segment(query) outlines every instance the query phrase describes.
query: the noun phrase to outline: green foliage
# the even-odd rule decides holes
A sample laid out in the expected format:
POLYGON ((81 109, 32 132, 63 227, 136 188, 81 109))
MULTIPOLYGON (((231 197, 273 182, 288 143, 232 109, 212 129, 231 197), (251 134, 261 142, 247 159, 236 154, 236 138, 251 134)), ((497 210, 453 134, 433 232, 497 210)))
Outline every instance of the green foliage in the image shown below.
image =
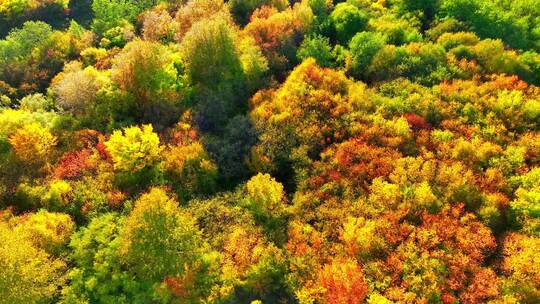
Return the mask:
POLYGON ((518 180, 520 184, 519 188, 515 191, 516 199, 510 203, 511 213, 510 215, 512 220, 526 233, 535 236, 540 236, 540 191, 539 187, 540 183, 540 168, 535 168, 524 175, 520 176, 518 180))
POLYGON ((183 58, 185 58, 187 70, 193 82, 210 88, 214 88, 220 85, 224 85, 228 82, 234 83, 238 81, 243 77, 240 55, 235 46, 237 32, 224 18, 217 18, 209 20, 204 20, 193 25, 183 40, 181 45, 183 58))
POLYGON ((111 1, 107 0, 94 0, 92 3, 92 9, 94 16, 92 27, 95 32, 102 35, 109 30, 115 27, 122 25, 123 22, 134 22, 138 14, 158 3, 154 0, 132 1, 134 0, 115 0, 111 1))
POLYGON ((366 32, 362 32, 357 34, 350 40, 349 46, 351 53, 352 60, 351 69, 351 73, 357 77, 361 77, 367 68, 370 64, 373 58, 378 51, 382 49, 385 44, 385 40, 384 36, 376 33, 366 32))
POLYGON ((136 106, 134 110, 138 121, 155 124, 159 129, 168 126, 179 117, 178 111, 184 106, 183 102, 189 98, 190 92, 189 82, 183 73, 183 66, 175 54, 162 45, 156 42, 137 40, 127 44, 123 50, 114 57, 111 75, 112 81, 126 94, 125 99, 134 101, 136 106), (162 115, 158 120, 156 115, 162 115))
POLYGON ((539 0, 347 0, 229 0, 0 0, 0 303, 273 303, 328 304, 387 303, 537 304, 540 295, 540 214, 540 9, 539 0))
POLYGON ((63 289, 63 302, 68 303, 94 302, 111 303, 131 303, 132 301, 144 299, 141 295, 145 290, 132 281, 132 277, 121 268, 118 252, 119 243, 118 236, 122 220, 113 214, 105 214, 94 219, 74 235, 69 245, 71 249, 69 258, 74 263, 74 267, 69 271, 68 276, 71 283, 63 289))
POLYGON ((330 16, 336 32, 336 38, 341 44, 346 45, 355 34, 360 31, 364 30, 367 24, 369 17, 366 13, 355 6, 349 3, 340 3, 335 7, 330 16))
POLYGON ((204 285, 212 282, 207 277, 208 264, 211 260, 204 256, 205 248, 200 239, 200 233, 193 218, 188 214, 178 208, 177 202, 169 198, 163 189, 153 188, 147 193, 142 195, 135 203, 134 208, 126 219, 124 226, 121 232, 121 238, 119 251, 121 258, 126 264, 130 272, 141 282, 152 284, 159 284, 163 279, 178 280, 178 284, 182 284, 182 292, 178 295, 181 299, 195 301, 199 297, 204 297, 210 286, 204 285))
POLYGON ((312 37, 306 37, 300 46, 297 53, 298 59, 302 61, 307 59, 311 57, 315 59, 318 65, 322 67, 330 67, 334 65, 334 55, 330 44, 329 39, 323 36, 316 35, 312 37))
POLYGON ((514 2, 508 1, 489 1, 477 0, 473 1, 451 0, 441 1, 441 11, 443 15, 453 17, 470 25, 479 36, 483 38, 501 38, 509 45, 515 48, 538 50, 539 46, 537 42, 539 33, 537 20, 540 15, 537 6, 537 1, 531 0, 514 2))

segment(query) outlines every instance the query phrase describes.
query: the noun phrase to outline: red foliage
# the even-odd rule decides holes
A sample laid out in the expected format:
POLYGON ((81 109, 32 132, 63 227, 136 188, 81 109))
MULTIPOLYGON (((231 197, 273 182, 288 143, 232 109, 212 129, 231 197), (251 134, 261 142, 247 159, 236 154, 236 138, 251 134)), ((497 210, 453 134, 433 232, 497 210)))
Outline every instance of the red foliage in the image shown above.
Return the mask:
POLYGON ((481 270, 474 274, 472 281, 465 291, 460 293, 461 303, 468 304, 472 304, 485 302, 485 300, 496 296, 499 294, 499 287, 497 275, 495 273, 492 269, 486 269, 481 270))
POLYGON ((416 114, 412 113, 408 113, 403 116, 407 119, 407 121, 414 131, 424 130, 428 130, 432 128, 432 126, 422 117, 416 114))
POLYGON ((92 169, 92 165, 87 161, 93 152, 89 149, 85 149, 79 151, 69 152, 65 153, 61 158, 57 167, 54 173, 54 177, 61 179, 77 179, 82 175, 84 171, 92 169))

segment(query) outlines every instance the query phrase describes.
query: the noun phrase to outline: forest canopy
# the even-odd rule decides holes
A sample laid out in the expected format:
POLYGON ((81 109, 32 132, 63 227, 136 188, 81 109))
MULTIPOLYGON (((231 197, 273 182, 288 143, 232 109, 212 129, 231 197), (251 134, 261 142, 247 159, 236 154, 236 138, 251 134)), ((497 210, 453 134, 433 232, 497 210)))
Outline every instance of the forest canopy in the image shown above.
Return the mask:
POLYGON ((27 0, 0 0, 0 304, 25 303, 91 304, 95 303, 320 304, 535 304, 540 303, 540 0, 27 0))

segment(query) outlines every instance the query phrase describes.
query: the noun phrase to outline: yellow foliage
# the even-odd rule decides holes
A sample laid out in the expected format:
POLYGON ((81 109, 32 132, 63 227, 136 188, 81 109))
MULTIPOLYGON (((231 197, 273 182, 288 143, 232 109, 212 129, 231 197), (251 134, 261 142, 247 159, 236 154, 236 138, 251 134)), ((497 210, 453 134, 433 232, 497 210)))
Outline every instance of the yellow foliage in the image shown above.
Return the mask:
POLYGON ((349 217, 343 226, 343 231, 341 237, 347 247, 348 253, 354 256, 358 254, 362 256, 369 256, 373 254, 375 250, 379 250, 385 245, 383 239, 377 235, 377 222, 372 220, 367 220, 363 218, 357 218, 349 217))
POLYGON ((115 169, 123 171, 138 171, 157 162, 160 158, 160 154, 163 148, 160 145, 159 137, 154 133, 151 125, 143 125, 142 128, 134 127, 124 128, 123 132, 121 131, 114 131, 109 140, 105 142, 108 152, 111 154, 115 169))
POLYGON ((246 186, 249 197, 256 206, 269 214, 282 210, 283 205, 282 204, 284 197, 283 185, 277 181, 268 174, 259 173, 259 174, 253 177, 247 182, 246 186))
POLYGON ((0 303, 4 304, 17 303, 51 303, 58 290, 58 286, 63 285, 62 273, 66 266, 63 261, 53 259, 44 251, 34 246, 31 240, 27 239, 25 235, 16 232, 6 223, 0 220, 0 303))
POLYGON ((75 224, 69 215, 61 213, 51 213, 43 210, 23 218, 21 223, 16 228, 15 232, 23 235, 34 244, 37 248, 40 248, 51 254, 59 254, 63 247, 69 242, 71 234, 75 231, 75 224))
POLYGON ((9 137, 9 141, 17 157, 22 161, 33 164, 46 162, 49 159, 54 147, 57 143, 57 138, 46 128, 42 127, 36 123, 32 123, 17 130, 14 134, 9 137))

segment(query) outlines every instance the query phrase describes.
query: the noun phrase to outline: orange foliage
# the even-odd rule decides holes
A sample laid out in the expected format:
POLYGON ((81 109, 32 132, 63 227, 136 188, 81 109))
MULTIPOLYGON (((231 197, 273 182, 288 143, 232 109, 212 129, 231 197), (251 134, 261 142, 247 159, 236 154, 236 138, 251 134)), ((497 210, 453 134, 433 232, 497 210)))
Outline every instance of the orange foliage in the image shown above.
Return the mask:
POLYGON ((370 187, 371 181, 377 177, 383 177, 387 176, 393 171, 395 160, 399 158, 400 154, 392 150, 368 145, 360 139, 351 139, 333 147, 324 152, 322 156, 323 160, 315 164, 316 172, 321 172, 310 179, 310 188, 315 189, 319 189, 323 184, 330 183, 346 183, 347 187, 363 189, 365 192, 370 187))
POLYGON ((364 279, 361 268, 355 260, 345 259, 340 260, 335 260, 330 264, 325 265, 319 273, 319 284, 325 289, 324 296, 325 303, 330 304, 357 304, 362 303, 368 292, 368 287, 364 279))
POLYGON ((245 33, 253 37, 257 45, 260 46, 269 63, 272 70, 282 72, 289 69, 296 58, 296 49, 299 45, 306 25, 305 18, 302 18, 302 13, 298 6, 293 9, 288 9, 282 12, 278 12, 274 7, 264 6, 255 11, 252 16, 250 22, 245 28, 245 33))

